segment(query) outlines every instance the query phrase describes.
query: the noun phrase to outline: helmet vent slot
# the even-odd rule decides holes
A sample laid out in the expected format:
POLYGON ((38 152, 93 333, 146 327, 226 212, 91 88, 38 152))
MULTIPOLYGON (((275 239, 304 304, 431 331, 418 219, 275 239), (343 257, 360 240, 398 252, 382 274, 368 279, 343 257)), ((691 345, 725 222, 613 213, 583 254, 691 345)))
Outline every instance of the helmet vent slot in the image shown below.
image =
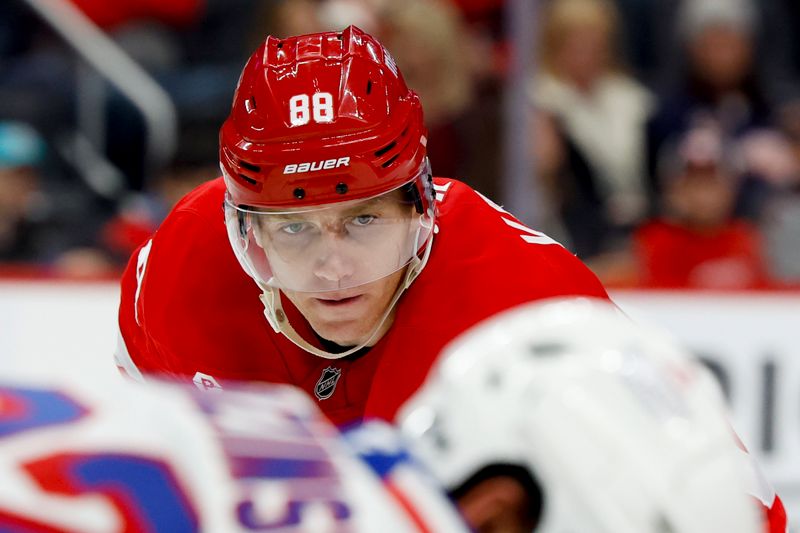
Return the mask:
POLYGON ((257 181, 254 179, 245 175, 241 173, 237 175, 242 179, 248 183, 252 185, 257 185, 257 181))
POLYGON ((383 168, 387 168, 389 166, 398 158, 400 154, 398 153, 393 156, 388 160, 381 165, 383 168))
POLYGON ((396 146, 396 142, 394 141, 393 141, 383 148, 382 148, 375 152, 375 157, 380 157, 396 146))
POLYGON ((372 80, 368 80, 366 88, 366 93, 367 95, 371 94, 372 87, 373 83, 372 80))
POLYGON ((261 171, 261 167, 257 165, 244 161, 239 160, 239 163, 242 167, 248 170, 255 172, 259 172, 261 171))

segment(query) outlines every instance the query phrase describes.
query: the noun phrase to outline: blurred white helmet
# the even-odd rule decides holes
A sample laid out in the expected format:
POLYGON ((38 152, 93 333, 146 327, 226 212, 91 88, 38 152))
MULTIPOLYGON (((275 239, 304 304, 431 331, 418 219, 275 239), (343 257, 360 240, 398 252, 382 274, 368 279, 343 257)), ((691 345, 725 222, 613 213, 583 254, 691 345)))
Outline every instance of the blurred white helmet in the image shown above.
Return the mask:
POLYGON ((753 533, 761 531, 757 505, 747 493, 748 472, 729 423, 722 393, 711 374, 660 332, 634 324, 609 302, 587 299, 561 299, 524 305, 487 321, 451 343, 421 390, 402 409, 397 422, 412 442, 413 448, 451 492, 474 481, 474 476, 491 465, 522 466, 542 492, 536 533, 753 533))

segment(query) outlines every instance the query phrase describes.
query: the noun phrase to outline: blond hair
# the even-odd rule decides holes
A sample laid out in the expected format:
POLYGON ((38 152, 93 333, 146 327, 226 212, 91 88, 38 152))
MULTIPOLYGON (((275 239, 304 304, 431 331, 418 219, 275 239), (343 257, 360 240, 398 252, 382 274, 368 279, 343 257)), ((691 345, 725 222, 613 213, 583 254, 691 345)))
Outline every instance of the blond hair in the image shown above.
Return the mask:
MULTIPOLYGON (((556 57, 565 40, 566 36, 574 31, 589 28, 598 28, 606 34, 613 49, 619 28, 619 15, 615 6, 609 0, 551 0, 542 12, 543 18, 540 36, 540 47, 539 54, 542 65, 550 72, 557 73, 558 69, 556 57)), ((615 55, 610 66, 614 70, 618 69, 621 62, 615 55)))
POLYGON ((433 124, 458 114, 472 102, 473 73, 470 68, 468 38, 465 25, 458 10, 447 0, 406 0, 402 2, 389 2, 382 13, 385 33, 384 42, 392 52, 410 87, 419 93, 424 105, 427 124, 433 124), (407 67, 420 59, 409 56, 420 53, 420 49, 409 46, 409 39, 425 51, 427 69, 424 73, 407 67))

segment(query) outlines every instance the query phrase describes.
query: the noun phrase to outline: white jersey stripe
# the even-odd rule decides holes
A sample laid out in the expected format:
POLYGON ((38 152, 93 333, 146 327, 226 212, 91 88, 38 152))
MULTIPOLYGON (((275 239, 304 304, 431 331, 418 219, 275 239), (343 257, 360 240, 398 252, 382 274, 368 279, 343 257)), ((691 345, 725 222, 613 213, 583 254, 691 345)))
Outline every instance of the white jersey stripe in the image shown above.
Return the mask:
POLYGON ((135 380, 141 382, 146 380, 131 358, 123 337, 120 330, 118 333, 117 346, 114 355, 114 359, 117 367, 124 372, 130 377, 135 380))
POLYGON ((532 244, 548 245, 552 244, 561 245, 559 243, 550 237, 542 233, 536 231, 516 221, 502 217, 502 220, 508 225, 527 234, 519 235, 526 242, 532 244))
POLYGON ((444 199, 446 193, 449 189, 453 182, 449 182, 443 185, 433 184, 433 188, 435 192, 435 200, 441 203, 444 199))
POLYGON ((141 287, 147 262, 153 241, 150 239, 145 246, 142 247, 139 252, 137 258, 137 266, 136 273, 137 285, 135 293, 134 303, 135 319, 137 324, 141 326, 138 314, 138 302, 140 295, 141 287))

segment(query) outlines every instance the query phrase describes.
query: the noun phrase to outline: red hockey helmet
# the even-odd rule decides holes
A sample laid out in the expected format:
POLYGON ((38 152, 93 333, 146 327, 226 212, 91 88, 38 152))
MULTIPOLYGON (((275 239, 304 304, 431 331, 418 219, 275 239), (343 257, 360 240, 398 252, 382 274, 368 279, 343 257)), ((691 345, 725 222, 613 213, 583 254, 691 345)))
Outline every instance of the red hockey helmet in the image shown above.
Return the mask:
POLYGON ((351 25, 342 32, 328 32, 281 39, 270 37, 251 57, 241 75, 231 111, 220 132, 220 160, 231 202, 235 205, 268 208, 298 208, 371 197, 390 191, 417 179, 419 196, 425 200, 424 189, 429 176, 422 176, 426 155, 426 134, 419 97, 407 87, 390 54, 377 40, 351 25))

